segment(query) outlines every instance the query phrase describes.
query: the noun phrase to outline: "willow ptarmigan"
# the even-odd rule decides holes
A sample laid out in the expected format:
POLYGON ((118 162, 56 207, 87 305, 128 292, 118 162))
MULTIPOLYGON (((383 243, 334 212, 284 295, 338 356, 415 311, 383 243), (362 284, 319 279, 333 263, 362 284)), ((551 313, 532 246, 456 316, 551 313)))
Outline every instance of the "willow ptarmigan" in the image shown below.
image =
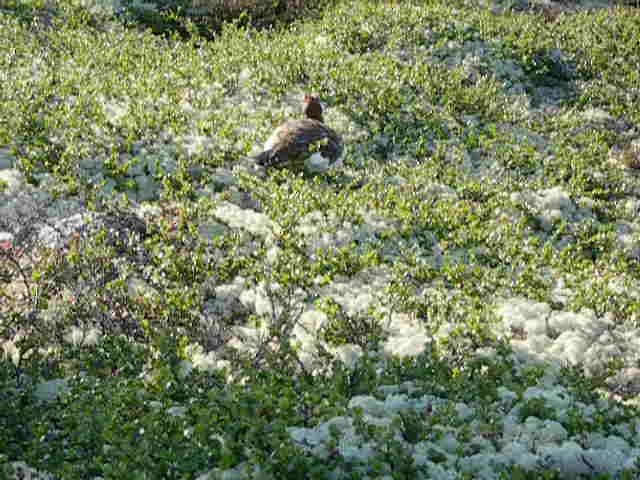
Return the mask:
POLYGON ((342 163, 343 143, 341 137, 334 131, 324 124, 322 108, 319 97, 315 95, 304 94, 303 112, 307 118, 299 120, 289 120, 277 128, 265 143, 263 152, 254 157, 258 165, 268 168, 287 168, 291 170, 302 170, 306 168, 312 171, 323 171, 338 166, 342 163))

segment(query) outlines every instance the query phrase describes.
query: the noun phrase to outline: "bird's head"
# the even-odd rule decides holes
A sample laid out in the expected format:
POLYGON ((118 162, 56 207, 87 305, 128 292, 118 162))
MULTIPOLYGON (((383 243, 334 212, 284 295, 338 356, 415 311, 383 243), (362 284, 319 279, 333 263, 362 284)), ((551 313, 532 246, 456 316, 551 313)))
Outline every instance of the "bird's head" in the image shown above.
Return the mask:
POLYGON ((305 94, 304 98, 303 107, 303 112, 307 118, 323 122, 323 108, 318 95, 316 94, 305 94))

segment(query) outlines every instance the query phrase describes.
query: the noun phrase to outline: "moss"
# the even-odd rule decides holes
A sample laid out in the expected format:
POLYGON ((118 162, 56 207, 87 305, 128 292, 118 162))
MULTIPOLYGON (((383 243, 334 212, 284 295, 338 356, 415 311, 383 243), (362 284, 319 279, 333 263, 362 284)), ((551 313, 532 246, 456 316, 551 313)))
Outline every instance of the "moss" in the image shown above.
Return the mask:
MULTIPOLYGON (((0 13, 0 144, 27 180, 17 203, 23 207, 20 226, 0 214, 0 232, 13 234, 13 248, 0 250, 0 338, 12 340, 0 368, 0 446, 3 461, 20 460, 64 478, 194 478, 213 469, 261 469, 262 478, 392 475, 398 478, 432 473, 413 462, 406 444, 439 439, 439 427, 464 428, 455 403, 465 402, 478 426, 460 433, 457 455, 480 452, 479 436, 496 447, 508 404, 497 392, 501 385, 519 393, 552 380, 565 387, 576 400, 597 408, 592 422, 573 406, 561 421, 571 435, 614 434, 612 422, 631 422, 637 408, 616 401, 603 406, 596 389, 612 389, 605 380, 630 365, 613 362, 589 376, 581 366, 550 374, 546 366, 514 355, 513 345, 530 340, 524 328, 505 332, 494 311, 502 299, 521 297, 574 313, 586 308, 632 330, 638 326, 635 196, 639 186, 635 172, 608 162, 609 152, 635 143, 638 123, 638 16, 625 9, 587 11, 540 22, 540 13, 507 11, 500 14, 467 2, 419 2, 333 1, 284 12, 285 2, 216 4, 196 13, 187 3, 105 4, 66 1, 5 3, 0 13), (270 171, 262 177, 239 173, 252 151, 283 120, 298 114, 302 93, 314 91, 327 103, 326 119, 346 140, 343 171, 313 176, 270 171), (430 399, 422 411, 402 410, 389 426, 374 426, 357 417, 358 426, 376 446, 369 465, 341 457, 337 431, 322 459, 290 437, 287 427, 313 428, 348 412, 349 399, 360 394, 382 398, 392 391, 411 400, 430 399), (55 248, 43 248, 37 233, 49 210, 70 199, 96 218, 55 248), (389 320, 400 314, 415 322, 429 341, 418 358, 386 358, 389 320), (322 308, 329 318, 321 334, 304 346, 318 355, 310 362, 297 339, 295 325, 302 309, 322 308), (30 394, 39 380, 70 378, 71 392, 41 410, 30 394), (222 201, 251 207, 259 228, 237 218, 215 216, 222 201), (102 340, 96 345, 68 342, 68 330, 99 326, 102 340), (329 346, 357 344, 364 354, 349 367, 332 356, 329 346), (366 308, 349 310, 358 294, 366 308), (253 351, 246 338, 257 332, 253 351)), ((543 401, 531 400, 520 406, 522 417, 555 418, 543 401)), ((526 471, 505 465, 504 478, 534 478, 526 471)), ((0 180, 0 209, 15 196, 0 180)), ((447 466, 447 456, 433 448, 430 459, 447 466)), ((535 475, 554 479, 558 474, 541 468, 535 475)))

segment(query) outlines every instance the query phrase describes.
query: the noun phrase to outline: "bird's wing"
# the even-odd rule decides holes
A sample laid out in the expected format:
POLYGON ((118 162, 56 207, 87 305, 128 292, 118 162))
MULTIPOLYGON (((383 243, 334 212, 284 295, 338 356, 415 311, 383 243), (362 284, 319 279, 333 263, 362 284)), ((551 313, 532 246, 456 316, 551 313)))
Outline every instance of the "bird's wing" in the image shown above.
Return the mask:
MULTIPOLYGON (((296 120, 287 122, 273 134, 278 136, 278 140, 273 148, 275 154, 285 150, 287 151, 288 155, 295 155, 304 154, 309 152, 309 147, 317 142, 336 142, 341 143, 336 134, 319 121, 308 119, 296 120)), ((320 145, 319 150, 324 148, 320 145)))
POLYGON ((300 167, 308 155, 317 151, 332 163, 338 159, 342 152, 342 141, 338 135, 321 122, 311 119, 289 120, 276 129, 264 145, 265 151, 256 157, 257 162, 261 165, 268 167, 273 166, 295 168, 300 167))

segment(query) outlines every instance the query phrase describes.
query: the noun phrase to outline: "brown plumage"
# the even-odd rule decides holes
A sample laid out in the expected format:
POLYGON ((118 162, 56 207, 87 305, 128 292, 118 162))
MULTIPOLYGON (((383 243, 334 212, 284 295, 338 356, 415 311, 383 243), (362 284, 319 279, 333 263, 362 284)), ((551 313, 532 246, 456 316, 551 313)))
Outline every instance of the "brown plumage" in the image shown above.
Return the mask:
POLYGON ((276 129, 264 145, 264 151, 254 158, 259 165, 269 168, 288 168, 292 170, 300 170, 304 168, 305 161, 317 152, 319 156, 315 157, 316 163, 323 164, 328 168, 340 164, 343 151, 343 142, 339 135, 334 131, 326 126, 322 114, 322 106, 318 96, 305 94, 303 110, 306 118, 299 120, 289 120, 276 129))

